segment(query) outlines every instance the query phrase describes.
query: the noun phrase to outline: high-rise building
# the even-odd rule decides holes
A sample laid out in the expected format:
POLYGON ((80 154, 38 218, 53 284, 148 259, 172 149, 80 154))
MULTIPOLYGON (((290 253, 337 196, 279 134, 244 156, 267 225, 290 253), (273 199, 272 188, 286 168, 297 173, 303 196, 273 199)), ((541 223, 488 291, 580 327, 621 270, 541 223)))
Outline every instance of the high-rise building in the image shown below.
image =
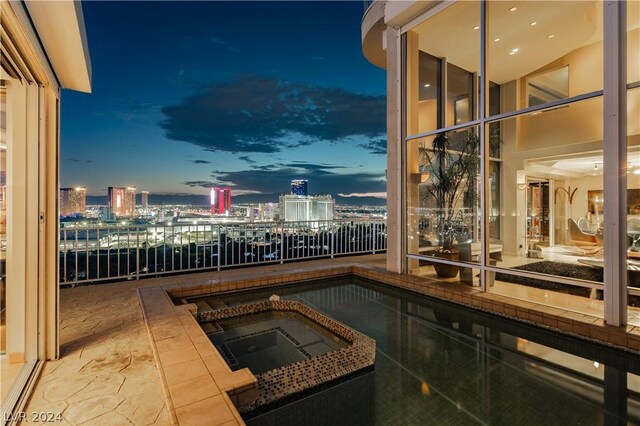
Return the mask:
POLYGON ((125 212, 124 216, 135 216, 136 210, 136 187, 127 187, 125 190, 125 204, 124 206, 125 212))
POLYGON ((124 217, 130 217, 135 215, 136 203, 136 187, 108 187, 108 207, 111 216, 124 217))
POLYGON ((286 222, 311 221, 312 222, 333 220, 334 214, 335 202, 330 195, 312 196, 303 196, 288 194, 280 196, 280 219, 286 222))
POLYGON ((308 194, 308 180, 304 179, 294 179, 296 180, 291 180, 291 194, 294 195, 307 196, 308 194))
POLYGON ((228 188, 223 188, 213 187, 210 192, 210 196, 211 214, 224 214, 228 213, 231 209, 231 189, 227 187, 228 188))
POLYGON ((72 188, 60 188, 59 197, 59 203, 60 215, 61 217, 76 216, 81 216, 85 214, 86 208, 86 187, 74 187, 72 188))
POLYGON ((141 206, 144 211, 148 210, 149 206, 148 202, 149 196, 149 192, 147 191, 142 191, 141 201, 142 205, 141 206))

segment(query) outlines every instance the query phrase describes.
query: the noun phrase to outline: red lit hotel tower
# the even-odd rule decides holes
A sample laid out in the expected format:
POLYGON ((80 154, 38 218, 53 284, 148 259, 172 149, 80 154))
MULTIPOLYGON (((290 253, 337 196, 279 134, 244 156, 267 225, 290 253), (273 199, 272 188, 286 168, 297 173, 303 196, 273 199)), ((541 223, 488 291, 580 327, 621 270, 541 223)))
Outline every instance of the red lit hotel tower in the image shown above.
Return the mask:
POLYGON ((128 187, 124 188, 120 187, 108 187, 108 193, 107 202, 110 215, 114 215, 118 217, 130 217, 135 216, 136 206, 136 187, 128 187))
POLYGON ((211 189, 210 196, 211 214, 224 214, 231 210, 231 189, 227 187, 228 188, 219 188, 215 187, 211 189))

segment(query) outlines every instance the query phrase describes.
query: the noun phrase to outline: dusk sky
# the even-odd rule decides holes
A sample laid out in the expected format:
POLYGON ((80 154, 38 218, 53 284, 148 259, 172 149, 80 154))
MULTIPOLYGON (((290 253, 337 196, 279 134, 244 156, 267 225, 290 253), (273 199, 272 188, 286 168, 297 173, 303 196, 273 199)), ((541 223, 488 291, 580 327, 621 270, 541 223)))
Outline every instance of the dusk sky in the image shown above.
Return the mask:
POLYGON ((87 1, 83 5, 93 73, 93 94, 63 92, 61 127, 61 186, 86 185, 89 195, 106 195, 106 187, 132 185, 155 194, 207 194, 211 185, 231 185, 234 195, 259 194, 236 199, 240 201, 277 201, 277 194, 288 192, 290 178, 308 178, 311 194, 385 193, 385 72, 367 62, 361 53, 360 26, 363 10, 362 1, 306 2, 110 2, 87 1))

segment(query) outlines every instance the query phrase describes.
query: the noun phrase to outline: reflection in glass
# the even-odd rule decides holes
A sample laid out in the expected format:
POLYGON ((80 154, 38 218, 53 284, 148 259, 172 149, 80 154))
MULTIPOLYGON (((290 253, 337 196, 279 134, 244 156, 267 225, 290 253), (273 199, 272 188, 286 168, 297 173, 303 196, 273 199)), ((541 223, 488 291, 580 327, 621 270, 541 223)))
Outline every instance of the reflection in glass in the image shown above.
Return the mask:
POLYGON ((627 1, 627 69, 627 82, 631 83, 640 82, 640 1, 627 1))
MULTIPOLYGON (((431 137, 409 141, 408 149, 412 166, 408 177, 409 187, 408 232, 410 253, 469 262, 478 262, 480 250, 478 223, 480 219, 479 200, 480 195, 479 188, 480 159, 479 154, 480 142, 477 127, 472 127, 463 130, 441 133, 431 137)), ((435 273, 440 277, 451 278, 457 276, 458 268, 445 265, 434 265, 435 273)))
MULTIPOLYGON (((489 200, 500 200, 501 211, 499 241, 503 255, 496 266, 542 275, 538 278, 517 277, 507 273, 498 273, 492 291, 509 295, 521 294, 529 300, 550 304, 557 295, 547 291, 567 293, 578 297, 571 300, 563 295, 565 304, 571 302, 573 309, 583 309, 592 314, 601 314, 602 305, 590 304, 590 298, 602 299, 602 291, 560 283, 544 276, 556 276, 603 283, 604 233, 604 214, 603 179, 602 98, 598 97, 556 108, 503 120, 495 124, 499 125, 501 138, 502 163, 494 178, 500 182, 499 186, 490 185, 489 200)), ((489 221, 489 235, 498 234, 489 221)))
POLYGON ((6 217, 7 209, 6 190, 7 152, 6 97, 4 88, 0 88, 0 311, 0 356, 4 356, 6 351, 6 254, 7 244, 6 237, 6 217))
POLYGON ((461 68, 449 63, 447 66, 447 121, 446 126, 450 126, 468 122, 474 119, 474 95, 473 83, 474 81, 473 74, 461 68))
POLYGON ((529 107, 535 106, 567 98, 569 94, 569 67, 567 66, 561 68, 541 73, 528 78, 527 82, 528 104, 529 107))
MULTIPOLYGON (((365 281, 332 281, 328 283, 317 282, 308 285, 285 287, 279 295, 284 299, 300 300, 339 321, 374 338, 379 351, 373 380, 375 405, 368 408, 375 412, 375 425, 415 425, 465 424, 516 425, 637 424, 640 420, 640 400, 638 392, 638 364, 631 354, 616 353, 601 346, 575 340, 559 339, 556 334, 529 326, 487 317, 482 314, 365 281), (610 397, 618 397, 618 405, 628 405, 626 410, 615 410, 607 403, 610 397)), ((307 401, 330 401, 329 406, 343 406, 345 393, 325 392, 309 396, 307 401)), ((232 304, 267 299, 273 292, 263 290, 241 294, 232 304)), ((274 410, 261 417, 247 421, 248 425, 273 424, 281 419, 281 411, 274 410)), ((323 424, 333 414, 315 410, 313 421, 323 424)), ((217 296, 207 302, 212 305, 222 301, 229 306, 228 296, 217 296)), ((301 424, 299 410, 293 424, 301 424)))
POLYGON ((10 364, 9 359, 7 345, 7 308, 11 309, 11 306, 7 306, 7 282, 6 269, 7 247, 7 210, 8 206, 7 195, 7 187, 8 183, 7 176, 7 152, 10 147, 7 132, 7 98, 3 80, 0 88, 0 359, 1 369, 0 376, 1 380, 0 389, 0 401, 3 401, 7 395, 16 376, 20 369, 21 364, 10 364))
MULTIPOLYGON (((637 263, 640 267, 640 119, 640 88, 627 91, 627 221, 626 226, 628 250, 627 255, 629 263, 637 263)), ((631 293, 628 297, 628 324, 640 325, 640 295, 631 293)), ((640 289, 640 271, 631 271, 628 277, 628 286, 636 292, 640 289)))
POLYGON ((478 98, 478 73, 480 66, 480 2, 456 2, 406 33, 406 105, 407 135, 414 135, 431 131, 448 126, 470 122, 476 118, 478 98))

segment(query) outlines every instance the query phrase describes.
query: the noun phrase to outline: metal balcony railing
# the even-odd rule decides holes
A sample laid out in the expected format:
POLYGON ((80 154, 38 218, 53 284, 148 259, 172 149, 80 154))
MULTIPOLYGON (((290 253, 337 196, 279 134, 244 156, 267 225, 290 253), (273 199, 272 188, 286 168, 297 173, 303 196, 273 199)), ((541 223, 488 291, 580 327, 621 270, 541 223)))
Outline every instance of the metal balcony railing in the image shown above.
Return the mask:
POLYGON ((254 265, 355 254, 386 252, 387 244, 386 222, 366 220, 331 220, 333 221, 248 223, 234 224, 155 225, 133 226, 89 227, 68 226, 60 230, 59 250, 59 280, 61 285, 69 285, 150 277, 166 274, 196 271, 219 270, 223 268, 254 265))

